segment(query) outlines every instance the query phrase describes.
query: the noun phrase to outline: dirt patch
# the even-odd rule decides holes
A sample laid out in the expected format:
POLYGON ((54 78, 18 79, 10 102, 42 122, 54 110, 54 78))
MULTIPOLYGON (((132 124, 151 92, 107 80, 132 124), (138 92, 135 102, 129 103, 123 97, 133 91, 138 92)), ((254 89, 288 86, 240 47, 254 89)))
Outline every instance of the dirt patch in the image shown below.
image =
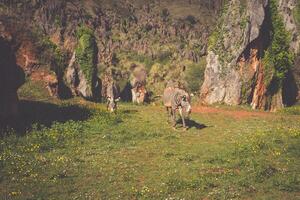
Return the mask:
POLYGON ((255 117, 270 117, 274 116, 274 113, 266 112, 253 111, 235 110, 227 110, 222 108, 218 108, 205 106, 198 106, 193 108, 193 112, 196 113, 214 113, 223 114, 232 117, 236 119, 241 119, 255 117))

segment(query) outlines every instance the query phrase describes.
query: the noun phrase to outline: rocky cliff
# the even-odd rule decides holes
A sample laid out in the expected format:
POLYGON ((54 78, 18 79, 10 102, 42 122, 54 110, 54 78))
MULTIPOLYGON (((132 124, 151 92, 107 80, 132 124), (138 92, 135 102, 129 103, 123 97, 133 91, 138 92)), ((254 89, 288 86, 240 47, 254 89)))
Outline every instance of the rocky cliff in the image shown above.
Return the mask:
POLYGON ((275 0, 247 1, 242 1, 232 0, 227 3, 215 31, 210 37, 209 47, 207 59, 207 65, 205 73, 205 79, 201 89, 201 98, 204 103, 225 103, 231 105, 237 105, 243 103, 248 103, 255 109, 277 110, 285 105, 296 101, 296 95, 292 94, 297 92, 296 82, 292 77, 296 75, 293 71, 297 71, 298 66, 293 66, 295 56, 299 53, 299 31, 296 19, 293 13, 297 13, 297 1, 291 0, 279 1, 275 0))
MULTIPOLYGON (((111 71, 112 78, 120 87, 122 96, 125 100, 130 97, 135 70, 142 69, 147 73, 146 88, 150 96, 160 95, 168 80, 175 79, 189 91, 197 93, 201 85, 201 100, 205 103, 224 103, 232 105, 246 103, 257 109, 275 110, 284 106, 294 104, 297 99, 300 82, 299 57, 299 36, 300 8, 298 0, 261 0, 257 1, 219 0, 163 0, 140 1, 132 0, 62 0, 57 0, 0 1, 0 38, 11 51, 10 63, 15 63, 25 74, 27 81, 42 81, 51 95, 60 98, 68 98, 74 96, 80 96, 88 100, 99 100, 101 96, 101 85, 105 70, 111 71)), ((13 88, 3 90, 6 96, 6 90, 16 91, 22 82, 21 78, 10 84, 1 83, 1 88, 13 88)), ((4 64, 1 68, 7 73, 4 69, 14 65, 4 64)))
MULTIPOLYGON (((101 84, 101 73, 110 68, 115 72, 114 77, 124 89, 129 82, 135 66, 144 68, 150 75, 148 85, 155 93, 160 93, 167 79, 176 77, 182 82, 186 82, 185 69, 194 68, 200 69, 204 67, 194 63, 202 63, 207 51, 207 40, 215 21, 215 17, 222 6, 222 1, 218 0, 210 1, 176 0, 156 1, 133 1, 123 0, 119 1, 99 0, 67 0, 63 1, 51 0, 17 1, 5 1, 0 3, 0 9, 1 13, 0 20, 3 24, 11 24, 15 27, 25 27, 23 34, 15 34, 20 32, 20 28, 11 31, 15 36, 14 40, 21 41, 18 49, 15 53, 20 65, 30 79, 39 79, 43 81, 51 94, 58 97, 67 97, 71 95, 78 95, 88 99, 97 99, 98 90, 101 84), (158 69, 154 66, 164 66, 158 69)), ((199 87, 200 81, 193 84, 199 87)))

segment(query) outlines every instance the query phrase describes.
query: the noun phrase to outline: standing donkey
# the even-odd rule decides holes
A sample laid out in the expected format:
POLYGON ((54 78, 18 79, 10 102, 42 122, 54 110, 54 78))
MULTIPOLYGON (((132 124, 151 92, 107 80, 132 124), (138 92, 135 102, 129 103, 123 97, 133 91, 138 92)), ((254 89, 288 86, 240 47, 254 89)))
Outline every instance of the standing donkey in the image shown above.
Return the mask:
POLYGON ((163 101, 164 105, 165 106, 169 117, 169 121, 172 120, 174 129, 176 125, 176 112, 178 109, 182 120, 183 127, 186 129, 185 117, 189 115, 191 112, 191 110, 190 97, 188 93, 182 89, 176 87, 172 85, 168 84, 168 85, 164 91, 163 97, 163 101))

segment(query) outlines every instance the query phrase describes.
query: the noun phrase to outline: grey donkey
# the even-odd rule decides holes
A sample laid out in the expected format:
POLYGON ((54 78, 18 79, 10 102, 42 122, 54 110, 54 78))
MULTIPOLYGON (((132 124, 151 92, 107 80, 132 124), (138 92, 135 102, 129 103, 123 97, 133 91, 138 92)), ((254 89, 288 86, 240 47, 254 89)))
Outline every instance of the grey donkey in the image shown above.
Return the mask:
POLYGON ((163 99, 164 106, 166 107, 169 118, 173 122, 173 126, 175 129, 176 123, 176 110, 178 110, 182 120, 183 127, 186 129, 185 117, 188 117, 191 112, 190 96, 187 92, 182 89, 177 88, 175 87, 169 86, 164 90, 163 99))

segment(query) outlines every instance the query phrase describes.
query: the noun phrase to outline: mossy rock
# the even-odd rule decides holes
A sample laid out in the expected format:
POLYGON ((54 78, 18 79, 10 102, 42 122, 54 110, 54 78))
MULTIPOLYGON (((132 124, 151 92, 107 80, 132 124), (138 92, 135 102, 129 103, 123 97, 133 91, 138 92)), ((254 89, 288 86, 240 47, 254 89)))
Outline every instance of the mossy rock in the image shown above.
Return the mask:
POLYGON ((293 64, 294 59, 294 55, 289 51, 291 39, 290 33, 286 30, 284 24, 283 19, 278 10, 278 2, 275 0, 270 0, 270 8, 272 25, 271 32, 271 45, 267 50, 263 59, 263 63, 265 68, 266 77, 265 80, 265 84, 267 87, 274 85, 274 81, 278 83, 275 84, 277 88, 271 90, 278 91, 282 86, 283 80, 286 79, 288 71, 290 70, 293 64))
POLYGON ((87 29, 80 28, 77 34, 79 38, 78 43, 76 50, 77 63, 79 64, 80 69, 83 73, 89 85, 92 85, 93 79, 95 75, 96 69, 97 48, 97 47, 94 35, 87 29))

